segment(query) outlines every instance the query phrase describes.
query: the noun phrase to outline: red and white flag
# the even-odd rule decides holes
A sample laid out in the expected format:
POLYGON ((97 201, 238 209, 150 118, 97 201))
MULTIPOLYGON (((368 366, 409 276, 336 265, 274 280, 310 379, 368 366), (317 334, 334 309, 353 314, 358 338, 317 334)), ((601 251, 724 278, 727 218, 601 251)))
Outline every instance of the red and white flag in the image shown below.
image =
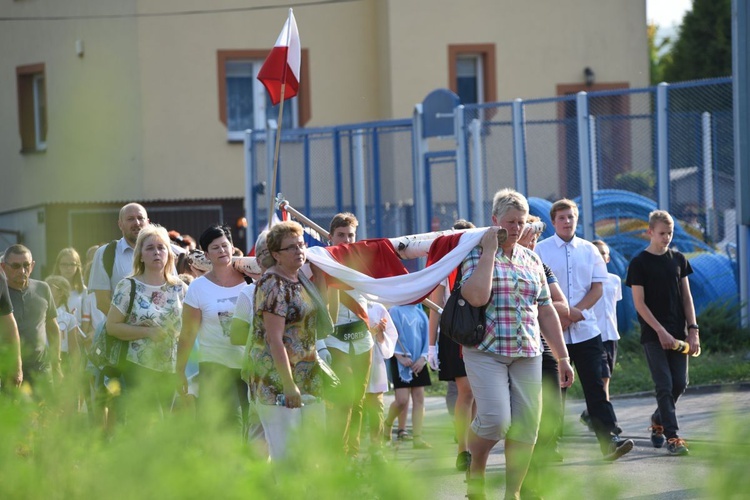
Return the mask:
POLYGON ((299 90, 301 54, 301 48, 299 35, 296 22, 291 8, 290 7, 288 18, 273 48, 269 54, 260 70, 257 78, 265 87, 274 106, 281 102, 282 85, 286 84, 283 99, 287 100, 297 95, 299 90))
POLYGON ((307 259, 326 273, 348 286, 362 293, 370 300, 376 301, 388 306, 416 303, 427 297, 433 289, 454 271, 473 248, 478 245, 487 228, 475 228, 454 235, 438 237, 431 246, 428 255, 428 267, 413 273, 407 273, 389 240, 365 240, 351 244, 328 247, 315 247, 307 249, 307 259))

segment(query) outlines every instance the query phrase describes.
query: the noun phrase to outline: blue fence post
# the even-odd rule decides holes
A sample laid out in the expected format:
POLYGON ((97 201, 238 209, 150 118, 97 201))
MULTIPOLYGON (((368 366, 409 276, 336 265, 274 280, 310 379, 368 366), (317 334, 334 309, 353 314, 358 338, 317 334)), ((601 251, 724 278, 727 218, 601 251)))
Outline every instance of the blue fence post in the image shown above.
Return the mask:
POLYGON ((427 187, 425 184, 425 154, 426 145, 423 137, 422 116, 422 103, 415 104, 412 120, 412 139, 413 183, 415 222, 415 233, 422 233, 427 232, 428 228, 427 217, 427 209, 425 197, 425 191, 427 187))
POLYGON ((305 214, 312 214, 312 201, 311 186, 312 182, 311 169, 310 146, 310 141, 309 134, 304 134, 303 147, 303 163, 305 183, 304 192, 304 200, 305 214))
POLYGON ((361 128, 351 132, 350 147, 353 153, 352 170, 354 207, 354 212, 358 220, 362 222, 359 228, 360 239, 368 239, 367 224, 366 195, 364 144, 364 135, 365 131, 361 128))
POLYGON ((459 218, 469 220, 470 218, 469 204, 470 198, 468 178, 469 168, 467 159, 465 118, 464 105, 458 105, 454 111, 454 116, 455 124, 454 129, 456 144, 456 152, 455 156, 456 172, 457 208, 459 218))
POLYGON ((524 114, 524 105, 522 99, 518 98, 513 101, 512 106, 513 153, 516 188, 524 196, 528 197, 528 189, 526 157, 526 144, 524 114))
POLYGON ((732 0, 732 41, 733 87, 734 135, 736 202, 738 233, 738 254, 740 290, 740 300, 743 305, 742 316, 742 323, 746 328, 750 323, 750 195, 750 126, 750 68, 746 56, 750 47, 750 3, 740 0, 732 0))
POLYGON ((669 155, 668 132, 668 121, 669 117, 668 108, 668 97, 669 83, 663 82, 657 85, 656 100, 657 122, 657 186, 658 192, 657 206, 663 210, 669 210, 669 193, 670 189, 669 180, 669 155))
POLYGON ((336 128, 333 133, 332 141, 333 151, 335 183, 336 212, 343 212, 343 192, 342 169, 341 149, 340 140, 340 131, 336 128))
POLYGON ((588 100, 588 95, 585 91, 581 91, 576 96, 577 129, 581 192, 581 197, 583 228, 583 237, 591 242, 595 237, 595 224, 593 210, 593 196, 591 170, 589 117, 588 100))
POLYGON ((483 146, 481 134, 482 126, 480 119, 474 118, 469 125, 473 153, 470 164, 471 166, 471 181, 472 207, 471 220, 479 227, 485 227, 484 190, 484 175, 483 146))
POLYGON ((377 127, 373 127, 372 136, 372 158, 373 162, 372 169, 372 180, 374 203, 375 230, 378 237, 383 237, 382 224, 383 215, 382 212, 382 202, 380 176, 380 148, 379 135, 377 127))

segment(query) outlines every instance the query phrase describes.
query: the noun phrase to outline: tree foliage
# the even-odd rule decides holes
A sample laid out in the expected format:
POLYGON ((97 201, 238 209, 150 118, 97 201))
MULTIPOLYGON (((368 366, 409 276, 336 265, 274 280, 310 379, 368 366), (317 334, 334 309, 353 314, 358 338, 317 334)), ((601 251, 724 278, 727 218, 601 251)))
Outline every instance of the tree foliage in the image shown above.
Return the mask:
POLYGON ((664 67, 671 62, 672 57, 670 52, 665 50, 672 42, 671 37, 665 37, 657 43, 659 25, 649 23, 647 26, 647 35, 649 51, 650 71, 650 81, 652 86, 664 81, 664 67))
POLYGON ((666 60, 663 69, 663 79, 670 82, 727 76, 732 74, 731 31, 731 0, 693 0, 692 10, 685 14, 678 36, 670 52, 671 61, 666 60))

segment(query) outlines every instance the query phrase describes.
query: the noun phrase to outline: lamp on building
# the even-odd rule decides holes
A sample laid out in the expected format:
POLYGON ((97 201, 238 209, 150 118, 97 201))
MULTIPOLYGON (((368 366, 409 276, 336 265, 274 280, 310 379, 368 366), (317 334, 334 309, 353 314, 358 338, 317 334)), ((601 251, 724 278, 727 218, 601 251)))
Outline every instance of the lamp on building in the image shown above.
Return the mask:
POLYGON ((238 218, 237 222, 236 224, 238 229, 243 229, 248 227, 248 222, 245 216, 238 218))
POLYGON ((583 71, 585 84, 588 88, 594 84, 595 80, 595 76, 594 72, 591 68, 587 66, 583 71))

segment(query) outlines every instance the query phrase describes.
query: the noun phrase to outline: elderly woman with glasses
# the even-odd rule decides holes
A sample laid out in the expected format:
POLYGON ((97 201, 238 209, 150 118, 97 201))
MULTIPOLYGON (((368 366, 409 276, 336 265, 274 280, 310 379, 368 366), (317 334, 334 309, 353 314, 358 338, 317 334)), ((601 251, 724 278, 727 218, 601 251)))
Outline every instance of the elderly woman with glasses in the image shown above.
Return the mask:
POLYGON ((320 401, 322 389, 320 377, 316 369, 316 350, 315 346, 320 310, 324 307, 322 299, 315 288, 300 270, 306 260, 302 226, 295 222, 282 222, 272 227, 267 236, 266 244, 274 263, 259 280, 255 293, 251 356, 253 368, 250 378, 250 386, 265 433, 271 459, 278 460, 286 456, 288 439, 291 430, 300 426, 322 429, 325 418, 324 404, 320 401))

